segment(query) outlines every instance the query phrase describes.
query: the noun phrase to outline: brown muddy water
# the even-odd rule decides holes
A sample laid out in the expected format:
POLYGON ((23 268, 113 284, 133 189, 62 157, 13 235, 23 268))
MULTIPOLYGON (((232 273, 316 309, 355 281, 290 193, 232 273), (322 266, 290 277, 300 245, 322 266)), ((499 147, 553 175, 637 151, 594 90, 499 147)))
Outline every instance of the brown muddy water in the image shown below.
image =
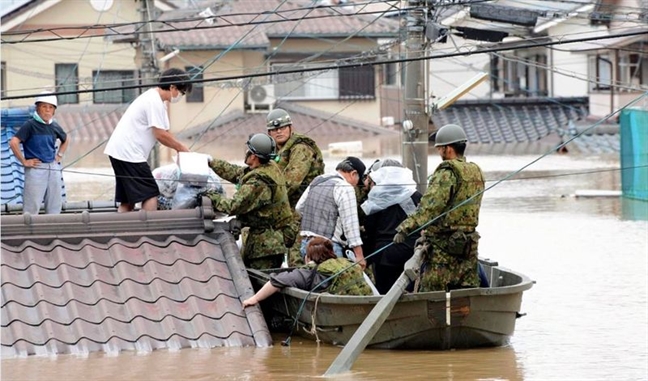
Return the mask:
MULTIPOLYGON (((527 315, 518 320, 514 337, 507 347, 453 351, 403 351, 365 350, 348 374, 335 379, 352 380, 648 380, 648 203, 632 201, 617 197, 579 198, 572 196, 577 190, 620 190, 620 180, 618 157, 591 157, 549 156, 528 168, 523 173, 488 190, 484 197, 480 220, 480 254, 533 279, 538 283, 524 295, 522 309, 527 315)), ((275 335, 275 346, 268 348, 231 348, 164 350, 147 353, 91 354, 84 358, 72 355, 3 359, 0 363, 2 380, 303 380, 320 378, 340 351, 340 347, 321 345, 294 336, 290 348, 278 345, 285 335, 275 335)), ((68 167, 65 176, 69 200, 111 199, 113 190, 110 167, 96 165, 91 167, 68 167)), ((487 186, 534 160, 537 156, 468 156, 482 167, 488 180, 487 186)), ((433 170, 440 160, 430 156, 428 167, 433 170)), ((338 160, 327 159, 327 171, 331 172, 338 160)), ((364 157, 369 166, 374 158, 364 157)))

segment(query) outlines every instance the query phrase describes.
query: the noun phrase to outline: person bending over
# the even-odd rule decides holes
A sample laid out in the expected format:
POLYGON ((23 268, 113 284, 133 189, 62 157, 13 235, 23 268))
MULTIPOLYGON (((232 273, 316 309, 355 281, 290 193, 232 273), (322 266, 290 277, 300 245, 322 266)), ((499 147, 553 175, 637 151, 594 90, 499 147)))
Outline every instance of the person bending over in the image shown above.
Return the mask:
POLYGON ((360 266, 352 266, 352 262, 345 258, 339 258, 335 255, 331 241, 321 237, 314 237, 308 242, 305 260, 308 265, 294 270, 271 275, 271 279, 253 296, 243 301, 243 307, 254 305, 286 287, 295 287, 303 290, 319 292, 326 292, 339 295, 371 295, 372 291, 364 279, 360 266), (328 280, 332 275, 337 275, 328 280))

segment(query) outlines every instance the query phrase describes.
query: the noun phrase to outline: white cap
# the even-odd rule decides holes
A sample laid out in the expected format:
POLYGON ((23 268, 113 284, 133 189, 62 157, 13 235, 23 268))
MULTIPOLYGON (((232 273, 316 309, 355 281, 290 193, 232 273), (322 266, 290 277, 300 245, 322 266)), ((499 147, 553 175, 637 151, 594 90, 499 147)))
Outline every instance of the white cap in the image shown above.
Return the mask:
POLYGON ((47 103, 52 105, 57 108, 57 98, 54 94, 53 96, 51 91, 42 91, 38 97, 36 97, 35 104, 37 104, 40 102, 47 103))

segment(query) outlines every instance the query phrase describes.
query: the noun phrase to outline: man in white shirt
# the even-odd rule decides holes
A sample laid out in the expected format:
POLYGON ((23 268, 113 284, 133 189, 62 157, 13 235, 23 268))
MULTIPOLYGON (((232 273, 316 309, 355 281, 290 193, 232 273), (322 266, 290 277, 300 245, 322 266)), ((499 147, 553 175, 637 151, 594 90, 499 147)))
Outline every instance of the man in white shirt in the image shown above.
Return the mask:
POLYGON ((157 197, 160 193, 147 161, 148 157, 156 142, 180 152, 186 152, 190 150, 169 132, 170 126, 167 109, 169 103, 177 103, 183 95, 191 91, 192 85, 188 74, 180 69, 173 68, 167 70, 160 76, 159 85, 155 88, 147 90, 132 102, 118 123, 110 138, 104 151, 109 156, 116 178, 115 201, 120 203, 118 212, 131 212, 137 203, 142 202, 142 210, 153 211, 157 210, 157 197))

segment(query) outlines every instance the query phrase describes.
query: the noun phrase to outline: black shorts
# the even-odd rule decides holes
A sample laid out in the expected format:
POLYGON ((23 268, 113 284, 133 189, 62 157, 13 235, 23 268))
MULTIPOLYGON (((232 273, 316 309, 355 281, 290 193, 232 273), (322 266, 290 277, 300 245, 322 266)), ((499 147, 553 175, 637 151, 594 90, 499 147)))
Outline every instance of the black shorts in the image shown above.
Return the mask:
POLYGON ((149 166, 147 162, 138 163, 134 163, 122 161, 109 156, 110 161, 116 178, 115 197, 116 202, 131 204, 135 204, 158 196, 160 192, 149 166))

